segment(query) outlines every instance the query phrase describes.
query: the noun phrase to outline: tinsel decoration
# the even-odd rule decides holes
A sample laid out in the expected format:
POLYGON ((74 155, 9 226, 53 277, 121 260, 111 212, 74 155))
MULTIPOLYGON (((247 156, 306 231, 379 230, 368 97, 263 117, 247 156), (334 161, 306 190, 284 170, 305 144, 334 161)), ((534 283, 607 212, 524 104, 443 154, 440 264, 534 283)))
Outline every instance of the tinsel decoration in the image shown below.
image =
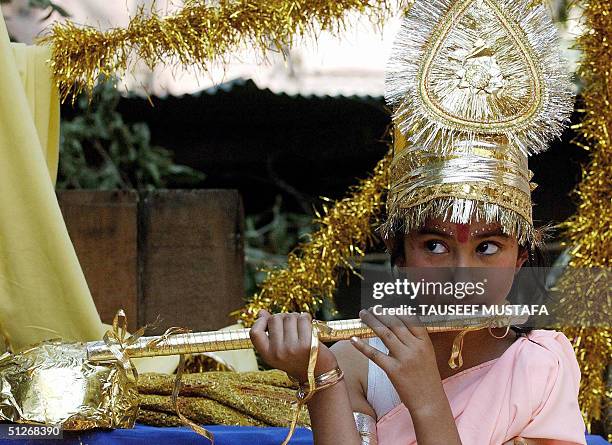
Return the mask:
POLYGON ((223 0, 211 3, 203 0, 188 0, 180 11, 165 17, 158 12, 141 9, 133 16, 127 28, 116 28, 105 32, 89 27, 82 27, 70 21, 55 25, 49 34, 40 39, 40 43, 52 45, 51 67, 64 100, 72 93, 76 95, 82 91, 91 92, 100 76, 107 77, 128 73, 135 62, 142 61, 151 68, 160 63, 180 64, 184 66, 196 66, 204 69, 212 63, 225 61, 228 55, 244 47, 263 53, 271 49, 283 52, 297 37, 315 35, 322 30, 338 33, 345 28, 347 13, 354 12, 368 14, 374 23, 379 25, 397 9, 390 4, 396 0, 243 0, 237 1, 223 0))
POLYGON ((331 299, 336 289, 338 277, 342 271, 347 269, 355 272, 351 260, 361 257, 374 238, 372 227, 378 224, 380 215, 384 207, 384 196, 387 189, 389 168, 391 157, 390 152, 375 166, 373 174, 352 189, 347 197, 338 201, 332 206, 324 205, 322 213, 314 221, 319 227, 311 236, 310 240, 300 245, 288 255, 286 267, 268 270, 268 275, 260 286, 260 290, 242 310, 233 313, 246 326, 250 326, 255 319, 259 310, 264 309, 274 312, 307 312, 314 314, 324 299, 331 299))
POLYGON ((609 282, 593 283, 597 269, 605 273, 612 264, 612 45, 612 3, 608 1, 591 0, 577 3, 583 8, 583 21, 587 31, 578 39, 578 45, 583 51, 583 59, 578 71, 584 83, 583 99, 584 105, 582 122, 574 127, 579 133, 578 143, 591 153, 590 164, 583 170, 583 179, 575 192, 580 206, 575 215, 561 225, 567 245, 571 246, 571 261, 567 270, 556 285, 563 297, 562 302, 569 326, 563 330, 573 342, 582 373, 579 401, 589 431, 593 421, 601 420, 605 409, 610 407, 612 391, 606 384, 606 370, 612 356, 612 331, 610 327, 600 328, 579 326, 594 326, 593 321, 602 317, 609 317, 612 312, 609 282))

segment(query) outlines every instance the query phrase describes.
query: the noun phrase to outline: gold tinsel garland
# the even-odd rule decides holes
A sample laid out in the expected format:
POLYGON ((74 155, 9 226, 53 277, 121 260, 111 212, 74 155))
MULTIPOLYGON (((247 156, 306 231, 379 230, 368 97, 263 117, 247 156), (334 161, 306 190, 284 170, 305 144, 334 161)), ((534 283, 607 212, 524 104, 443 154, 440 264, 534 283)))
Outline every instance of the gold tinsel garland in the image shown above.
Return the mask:
POLYGON ((379 24, 397 9, 389 4, 395 0, 224 0, 212 5, 202 0, 190 0, 176 14, 165 17, 154 11, 139 10, 126 28, 116 28, 105 32, 89 27, 82 27, 70 22, 55 25, 49 35, 40 39, 40 43, 52 45, 51 67, 64 100, 70 93, 77 94, 83 90, 91 93, 99 76, 110 77, 128 72, 131 64, 139 60, 144 62, 151 68, 160 63, 178 63, 185 66, 197 66, 205 69, 210 63, 221 62, 233 51, 244 47, 265 53, 269 49, 284 51, 298 36, 315 35, 322 29, 336 33, 345 27, 346 14, 350 12, 367 13, 374 22, 379 24))
POLYGON ((594 273, 600 268, 605 274, 612 263, 612 41, 612 3, 608 1, 592 0, 577 3, 583 8, 583 20, 587 31, 579 38, 578 45, 585 52, 578 72, 586 85, 583 92, 584 108, 583 122, 575 126, 580 135, 580 144, 591 153, 591 159, 583 174, 583 180, 575 192, 580 203, 577 213, 562 225, 572 258, 568 269, 555 286, 560 290, 569 327, 564 329, 567 336, 574 341, 574 347, 581 369, 582 377, 579 399, 588 429, 592 422, 601 419, 603 410, 610 404, 611 390, 606 384, 606 369, 612 356, 612 331, 609 327, 603 328, 583 327, 579 326, 593 326, 593 319, 607 317, 612 313, 608 282, 593 284, 594 273))
POLYGON ((349 196, 337 202, 331 207, 324 206, 323 214, 314 221, 320 226, 311 236, 309 242, 304 243, 288 255, 286 268, 269 270, 267 277, 261 285, 260 290, 244 308, 234 313, 247 326, 251 325, 259 310, 263 308, 275 312, 286 312, 301 311, 314 313, 325 298, 332 298, 337 286, 337 279, 342 269, 354 270, 349 260, 362 256, 373 238, 372 226, 375 225, 384 206, 384 195, 387 189, 389 168, 392 155, 388 154, 377 164, 371 177, 362 181, 349 196))

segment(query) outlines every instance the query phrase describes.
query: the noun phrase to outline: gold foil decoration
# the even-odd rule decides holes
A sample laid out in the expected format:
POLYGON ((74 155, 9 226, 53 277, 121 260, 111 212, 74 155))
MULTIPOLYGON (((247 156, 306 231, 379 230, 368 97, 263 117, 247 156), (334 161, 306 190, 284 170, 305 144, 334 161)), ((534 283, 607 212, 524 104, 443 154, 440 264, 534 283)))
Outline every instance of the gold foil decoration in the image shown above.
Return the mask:
MULTIPOLYGON (((606 381, 606 370, 612 356, 612 329, 581 328, 580 325, 593 325, 588 321, 601 314, 609 315, 612 311, 609 286, 604 283, 593 285, 593 268, 609 268, 612 264, 612 130, 612 45, 612 3, 608 1, 584 0, 575 2, 583 11, 582 25, 587 29, 578 39, 577 45, 583 52, 583 59, 579 67, 578 72, 584 84, 582 122, 574 127, 579 135, 578 144, 591 153, 590 163, 584 168, 582 181, 575 192, 575 198, 579 203, 577 213, 561 225, 571 257, 570 267, 555 285, 565 297, 562 303, 568 322, 564 332, 573 342, 582 375, 579 397, 579 402, 589 431, 593 422, 603 419, 612 402, 612 389, 606 381), (592 302, 603 302, 603 306, 592 302), (588 270, 582 275, 580 270, 588 270)), ((612 432, 607 439, 612 441, 612 432)))
POLYGON ((65 343, 58 341, 48 341, 15 354, 6 354, 0 361, 0 420, 14 422, 37 423, 51 425, 61 424, 65 430, 79 430, 97 427, 114 428, 129 428, 133 426, 138 410, 138 394, 135 381, 128 376, 120 362, 113 360, 112 362, 95 364, 88 360, 86 346, 82 343, 65 343))
MULTIPOLYGON (((100 342, 108 353, 107 360, 94 363, 89 360, 86 343, 69 343, 58 340, 46 341, 15 354, 5 353, 0 361, 0 420, 60 425, 67 430, 80 430, 98 427, 117 428, 121 427, 128 428, 133 426, 138 410, 138 397, 136 387, 138 373, 124 350, 139 340, 146 327, 141 328, 129 336, 127 329, 127 319, 123 310, 119 310, 113 319, 112 328, 107 331, 100 342)), ((158 339, 166 340, 169 336, 165 334, 158 339)))

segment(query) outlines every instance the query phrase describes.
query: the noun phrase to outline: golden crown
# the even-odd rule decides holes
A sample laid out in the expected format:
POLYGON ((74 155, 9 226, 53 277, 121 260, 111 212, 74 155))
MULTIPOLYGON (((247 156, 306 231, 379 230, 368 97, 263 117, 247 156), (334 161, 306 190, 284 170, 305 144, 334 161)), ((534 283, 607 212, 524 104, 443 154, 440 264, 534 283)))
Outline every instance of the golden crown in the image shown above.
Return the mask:
POLYGON ((475 220, 500 223, 505 232, 517 237, 521 244, 534 244, 537 240, 532 219, 531 192, 536 185, 530 182, 533 175, 528 168, 528 156, 546 150, 551 140, 560 136, 573 110, 573 87, 570 74, 561 56, 558 32, 545 7, 530 0, 417 0, 403 19, 402 27, 396 38, 387 69, 385 98, 393 110, 393 119, 396 130, 394 160, 391 167, 391 187, 387 204, 388 218, 381 228, 383 235, 390 238, 398 229, 407 232, 422 225, 428 217, 441 217, 452 222, 465 223, 475 220))

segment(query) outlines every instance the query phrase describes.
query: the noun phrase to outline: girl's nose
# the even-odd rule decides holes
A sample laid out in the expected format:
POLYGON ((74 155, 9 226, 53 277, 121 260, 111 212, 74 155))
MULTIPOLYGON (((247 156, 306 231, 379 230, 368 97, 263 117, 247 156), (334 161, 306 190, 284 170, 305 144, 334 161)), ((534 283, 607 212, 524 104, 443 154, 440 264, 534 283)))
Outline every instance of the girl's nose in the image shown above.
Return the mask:
POLYGON ((466 248, 461 248, 456 250, 453 256, 453 267, 462 268, 477 267, 478 263, 477 258, 473 255, 471 250, 466 248))
POLYGON ((457 264, 452 268, 452 278, 454 283, 466 283, 472 281, 472 267, 471 267, 465 263, 457 264))

